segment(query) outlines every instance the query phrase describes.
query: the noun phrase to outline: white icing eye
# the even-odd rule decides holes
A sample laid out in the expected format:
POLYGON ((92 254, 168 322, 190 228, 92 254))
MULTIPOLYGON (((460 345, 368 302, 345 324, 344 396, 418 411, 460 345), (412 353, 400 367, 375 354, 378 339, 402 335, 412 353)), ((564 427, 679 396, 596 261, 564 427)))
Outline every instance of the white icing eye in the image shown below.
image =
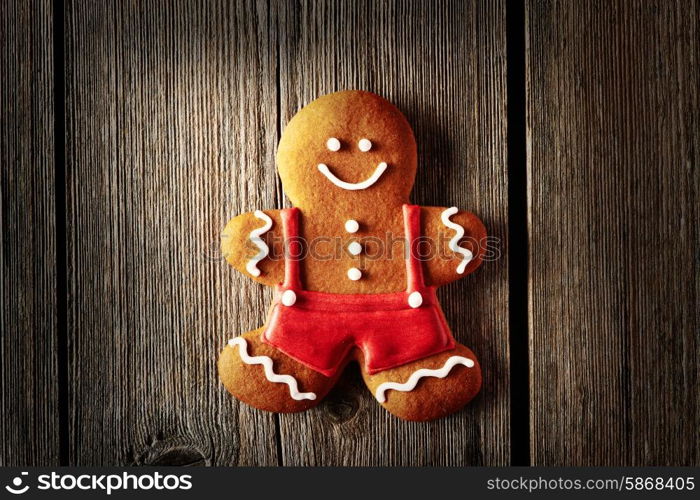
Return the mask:
POLYGON ((326 145, 329 150, 334 152, 339 151, 341 147, 341 143, 340 142, 337 138, 332 137, 327 140, 326 145))
POLYGON ((366 152, 372 149, 372 142, 366 138, 362 138, 358 143, 358 146, 361 152, 366 152))

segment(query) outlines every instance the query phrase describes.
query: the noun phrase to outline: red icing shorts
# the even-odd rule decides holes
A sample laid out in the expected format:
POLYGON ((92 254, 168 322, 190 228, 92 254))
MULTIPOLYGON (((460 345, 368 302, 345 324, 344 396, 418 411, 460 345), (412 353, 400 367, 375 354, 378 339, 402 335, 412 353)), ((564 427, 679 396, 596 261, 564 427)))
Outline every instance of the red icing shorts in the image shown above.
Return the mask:
POLYGON ((420 234, 420 206, 404 205, 404 223, 407 240, 411 242, 411 252, 407 259, 407 290, 389 294, 333 294, 302 290, 299 273, 299 262, 288 255, 299 255, 298 228, 298 208, 286 209, 281 212, 288 246, 284 284, 279 286, 262 339, 306 366, 327 376, 332 376, 345 364, 352 349, 356 347, 363 351, 365 370, 372 374, 389 369, 454 348, 455 343, 435 294, 435 287, 425 287, 423 280, 421 263, 416 256, 417 240, 420 234))

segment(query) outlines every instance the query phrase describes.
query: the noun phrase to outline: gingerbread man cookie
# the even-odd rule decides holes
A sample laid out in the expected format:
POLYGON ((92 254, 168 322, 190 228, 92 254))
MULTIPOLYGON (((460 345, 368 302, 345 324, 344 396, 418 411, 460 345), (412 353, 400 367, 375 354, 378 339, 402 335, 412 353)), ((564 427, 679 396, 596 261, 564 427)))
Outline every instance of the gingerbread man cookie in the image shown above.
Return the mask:
POLYGON ((436 288, 473 272, 481 263, 486 230, 476 215, 455 208, 415 206, 408 202, 417 167, 416 143, 410 126, 399 110, 383 98, 365 91, 343 91, 321 97, 300 110, 287 125, 280 142, 277 157, 278 171, 293 208, 278 210, 258 210, 237 216, 228 223, 222 234, 222 250, 228 262, 242 273, 277 290, 264 326, 231 339, 220 355, 218 369, 225 388, 240 400, 260 409, 277 412, 297 412, 319 404, 350 361, 358 361, 365 383, 379 403, 394 415, 407 420, 423 421, 438 418, 460 409, 478 393, 481 383, 480 365, 471 351, 453 339, 436 295, 436 288))

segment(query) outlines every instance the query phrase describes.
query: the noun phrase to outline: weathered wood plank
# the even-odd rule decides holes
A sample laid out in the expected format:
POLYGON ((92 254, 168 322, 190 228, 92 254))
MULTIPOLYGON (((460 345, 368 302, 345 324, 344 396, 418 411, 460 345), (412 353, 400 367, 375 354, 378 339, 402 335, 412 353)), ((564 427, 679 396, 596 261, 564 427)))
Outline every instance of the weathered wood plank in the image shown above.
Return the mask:
POLYGON ((238 405, 219 384, 215 362, 227 338, 257 326, 267 302, 262 290, 226 266, 219 252, 219 235, 228 218, 251 207, 275 205, 273 157, 277 131, 276 39, 267 2, 68 2, 66 18, 68 157, 67 177, 70 363, 71 463, 93 465, 139 463, 164 464, 203 463, 219 465, 277 465, 274 417, 238 405))
POLYGON ((0 297, 0 375, 2 379, 0 401, 2 412, 0 465, 59 465, 59 455, 56 302, 56 235, 54 151, 52 4, 48 1, 39 0, 32 2, 0 2, 0 31, 2 38, 0 57, 1 77, 0 106, 2 118, 0 128, 1 198, 2 202, 0 230, 2 235, 0 297))
POLYGON ((527 66, 530 222, 532 463, 538 465, 700 465, 700 397, 698 390, 700 270, 698 260, 700 253, 700 170, 700 147, 698 2, 656 1, 575 2, 531 1, 527 4, 527 66))
MULTIPOLYGON (((285 125, 298 109, 319 95, 347 88, 370 90, 385 96, 404 111, 415 130, 419 149, 419 170, 412 200, 422 205, 455 205, 472 210, 482 217, 491 234, 505 241, 507 205, 505 134, 505 10, 501 2, 404 2, 300 2, 279 2, 281 126, 285 125)), ((472 464, 507 465, 510 456, 509 435, 507 260, 504 255, 466 279, 443 290, 441 297, 457 339, 474 349, 484 367, 484 388, 481 395, 465 410, 446 419, 430 423, 404 423, 386 413, 363 386, 356 367, 320 407, 306 413, 280 416, 283 465, 459 465, 472 464)))

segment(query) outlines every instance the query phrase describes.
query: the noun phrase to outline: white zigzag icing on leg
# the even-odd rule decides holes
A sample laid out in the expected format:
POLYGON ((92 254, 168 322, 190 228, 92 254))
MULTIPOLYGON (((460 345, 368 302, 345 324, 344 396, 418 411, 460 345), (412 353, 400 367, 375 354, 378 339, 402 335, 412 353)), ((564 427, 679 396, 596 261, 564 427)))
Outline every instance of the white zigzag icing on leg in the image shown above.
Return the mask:
POLYGON ((451 356, 445 363, 441 369, 420 369, 416 371, 409 377, 408 381, 402 384, 395 382, 384 382, 376 389, 375 397, 380 403, 384 403, 386 400, 385 392, 388 390, 395 390, 403 392, 410 392, 415 388, 419 380, 424 377, 428 377, 445 378, 454 366, 459 365, 463 365, 469 368, 474 367, 474 360, 460 356, 451 356))
POLYGON ((273 370, 273 362, 271 358, 267 356, 249 356, 247 349, 247 341, 241 337, 237 337, 229 340, 228 345, 232 347, 239 344, 239 354, 241 358, 246 364, 253 365, 263 365, 265 374, 268 381, 275 383, 283 383, 288 385, 291 397, 298 401, 307 399, 312 400, 316 400, 316 394, 312 392, 304 393, 299 392, 296 379, 290 375, 284 375, 276 374, 273 370))

